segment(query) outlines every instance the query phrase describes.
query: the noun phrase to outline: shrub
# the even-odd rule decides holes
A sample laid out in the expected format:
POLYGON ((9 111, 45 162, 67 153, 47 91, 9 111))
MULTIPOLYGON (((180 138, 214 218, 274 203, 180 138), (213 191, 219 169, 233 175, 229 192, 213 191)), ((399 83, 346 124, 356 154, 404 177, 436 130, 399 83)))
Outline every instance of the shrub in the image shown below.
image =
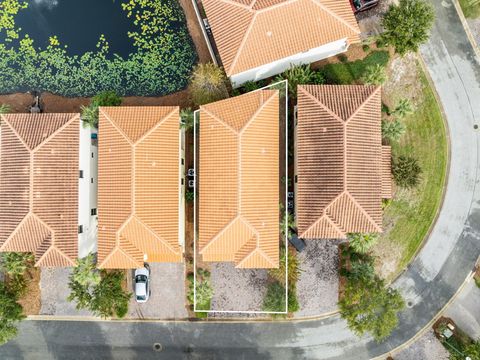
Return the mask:
POLYGON ((256 81, 258 82, 252 81, 248 81, 242 85, 242 92, 245 93, 257 90, 265 86, 265 85, 264 81, 256 81))
MULTIPOLYGON (((299 278, 302 271, 300 267, 300 263, 295 251, 288 250, 288 268, 287 272, 288 276, 288 287, 294 287, 299 278)), ((269 270, 269 275, 280 283, 285 283, 285 279, 287 259, 287 252, 285 251, 285 247, 282 247, 280 259, 279 264, 279 268, 274 268, 269 270)))
MULTIPOLYGON (((269 284, 266 294, 264 298, 262 307, 263 311, 272 312, 283 312, 286 310, 285 301, 285 287, 278 282, 274 282, 269 284)), ((294 313, 299 310, 299 305, 298 300, 296 294, 296 288, 292 287, 288 292, 288 312, 294 313)))
POLYGON ((32 253, 12 252, 4 252, 6 253, 1 253, 0 258, 1 269, 11 277, 23 276, 26 271, 34 265, 34 256, 32 253))
POLYGON ((403 55, 410 51, 416 52, 421 44, 426 42, 429 37, 429 33, 434 21, 434 11, 433 6, 424 0, 400 0, 398 5, 391 5, 382 20, 381 24, 385 30, 381 37, 385 42, 394 47, 396 52, 403 55))
POLYGON ((189 91, 193 101, 197 105, 201 105, 227 98, 228 96, 227 83, 227 79, 223 69, 211 63, 199 64, 195 67, 190 79, 189 91))
POLYGON ((389 59, 389 55, 387 51, 373 51, 364 58, 364 59, 346 63, 338 63, 325 65, 322 70, 327 83, 340 84, 351 84, 362 78, 367 67, 377 65, 384 67, 387 65, 389 59))
POLYGON ((10 106, 6 104, 0 104, 0 114, 6 114, 10 112, 11 110, 10 106))
POLYGON ((380 341, 389 335, 398 324, 398 312, 404 308, 405 304, 403 298, 397 290, 385 287, 384 281, 377 276, 370 279, 363 277, 354 280, 348 279, 346 283, 344 297, 339 301, 340 314, 347 322, 349 328, 355 333, 360 336, 368 332, 378 341, 380 341))
POLYGON ((367 253, 370 248, 378 241, 378 235, 374 233, 349 233, 348 238, 349 244, 353 251, 364 254, 367 253))
POLYGON ((26 317, 23 314, 23 309, 21 305, 17 302, 18 298, 17 294, 13 293, 3 282, 0 282, 0 344, 5 343, 11 339, 16 336, 17 332, 16 324, 20 321, 26 317))
POLYGON ((421 169, 416 159, 410 156, 399 156, 398 158, 394 158, 392 162, 392 172, 396 185, 406 188, 411 188, 415 187, 418 183, 420 179, 421 169))
POLYGON ((195 194, 194 191, 190 190, 187 190, 185 196, 187 202, 193 202, 195 198, 195 194))
POLYGON ((370 65, 366 67, 364 73, 362 77, 363 83, 366 85, 381 85, 385 83, 387 79, 386 75, 385 68, 379 64, 374 64, 376 65, 370 65))
POLYGON ((92 98, 91 103, 87 106, 81 106, 81 117, 83 121, 83 126, 88 126, 92 128, 98 128, 99 112, 99 106, 119 106, 123 100, 113 91, 105 91, 96 95, 92 98))
POLYGON ((382 120, 381 127, 382 137, 386 140, 390 142, 399 141, 403 134, 405 133, 406 129, 404 125, 400 120, 396 119, 392 121, 393 120, 384 120, 386 119, 382 120))
POLYGON ((411 103, 408 99, 404 98, 399 100, 399 102, 392 113, 393 114, 398 116, 401 118, 403 118, 413 113, 413 107, 411 103))
POLYGON ((278 82, 284 80, 288 80, 288 90, 290 95, 295 99, 297 95, 297 87, 298 85, 318 83, 324 83, 323 75, 313 71, 308 64, 306 65, 292 66, 281 74, 275 78, 274 82, 278 82))
POLYGON ((362 48, 364 52, 369 52, 370 50, 370 46, 368 44, 364 44, 363 46, 362 44, 362 48))
POLYGON ((184 108, 186 109, 181 109, 180 113, 181 123, 181 127, 185 129, 185 131, 189 131, 193 130, 194 126, 195 116, 194 118, 194 113, 191 108, 184 108))

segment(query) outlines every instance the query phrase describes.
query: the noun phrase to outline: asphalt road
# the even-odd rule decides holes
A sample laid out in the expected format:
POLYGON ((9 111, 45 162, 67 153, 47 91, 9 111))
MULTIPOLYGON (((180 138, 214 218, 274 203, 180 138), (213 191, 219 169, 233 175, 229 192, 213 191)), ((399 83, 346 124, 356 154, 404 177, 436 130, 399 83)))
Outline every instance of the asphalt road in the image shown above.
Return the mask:
POLYGON ((480 197, 477 174, 479 158, 478 130, 474 130, 474 125, 480 122, 480 68, 453 6, 445 7, 448 1, 432 0, 437 12, 437 18, 430 42, 421 51, 446 113, 451 139, 451 163, 445 200, 437 223, 426 245, 412 264, 395 284, 403 293, 409 306, 400 316, 400 325, 385 342, 378 344, 367 338, 359 339, 348 330, 344 321, 336 316, 324 320, 274 323, 190 323, 186 322, 168 323, 82 322, 26 321, 21 324, 19 337, 0 348, 1 359, 248 359, 368 359, 385 353, 411 338, 440 311, 464 281, 480 253, 480 197), (162 345, 162 352, 153 351, 154 342, 162 345))

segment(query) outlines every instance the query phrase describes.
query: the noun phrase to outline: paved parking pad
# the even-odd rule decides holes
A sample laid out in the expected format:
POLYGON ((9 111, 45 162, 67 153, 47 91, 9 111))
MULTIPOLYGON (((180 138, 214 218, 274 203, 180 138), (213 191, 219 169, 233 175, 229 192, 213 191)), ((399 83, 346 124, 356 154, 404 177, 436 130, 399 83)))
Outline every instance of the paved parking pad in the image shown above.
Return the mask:
MULTIPOLYGON (((151 277, 151 295, 149 299, 146 303, 137 303, 133 295, 130 302, 128 318, 149 319, 183 319, 189 317, 185 305, 185 268, 183 263, 150 263, 151 277)), ((132 292, 134 291, 132 280, 132 292)), ((131 276, 133 277, 133 270, 131 276)))

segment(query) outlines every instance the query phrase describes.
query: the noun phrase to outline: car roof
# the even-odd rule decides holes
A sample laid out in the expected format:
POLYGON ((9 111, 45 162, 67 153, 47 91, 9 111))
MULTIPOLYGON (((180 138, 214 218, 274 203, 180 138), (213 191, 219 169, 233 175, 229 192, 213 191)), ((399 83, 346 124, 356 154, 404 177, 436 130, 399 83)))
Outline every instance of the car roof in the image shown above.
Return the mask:
POLYGON ((135 289, 135 293, 136 295, 145 296, 147 292, 146 291, 146 283, 136 283, 135 289))

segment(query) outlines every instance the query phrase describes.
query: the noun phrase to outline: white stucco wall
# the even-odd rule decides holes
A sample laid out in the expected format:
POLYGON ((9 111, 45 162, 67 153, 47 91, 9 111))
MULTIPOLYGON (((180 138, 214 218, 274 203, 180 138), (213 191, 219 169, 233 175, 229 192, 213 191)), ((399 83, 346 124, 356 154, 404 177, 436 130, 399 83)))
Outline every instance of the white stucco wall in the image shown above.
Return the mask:
POLYGON ((230 79, 234 88, 241 86, 244 83, 248 81, 258 81, 281 73, 294 65, 310 64, 310 63, 321 60, 346 51, 348 48, 348 44, 346 39, 342 39, 319 47, 281 59, 271 63, 237 74, 232 75, 230 79))
POLYGON ((179 134, 180 138, 179 147, 180 156, 179 171, 179 180, 180 184, 179 199, 179 243, 185 252, 185 186, 186 186, 185 182, 188 181, 185 176, 185 129, 180 129, 179 134), (181 183, 183 178, 183 184, 181 183))
POLYGON ((91 252, 97 252, 97 215, 91 215, 91 210, 97 208, 97 189, 98 147, 92 145, 91 136, 92 132, 90 128, 84 128, 80 123, 79 160, 79 170, 83 171, 83 178, 79 178, 78 218, 78 225, 83 225, 83 232, 78 234, 78 257, 81 258, 87 255, 91 252))

